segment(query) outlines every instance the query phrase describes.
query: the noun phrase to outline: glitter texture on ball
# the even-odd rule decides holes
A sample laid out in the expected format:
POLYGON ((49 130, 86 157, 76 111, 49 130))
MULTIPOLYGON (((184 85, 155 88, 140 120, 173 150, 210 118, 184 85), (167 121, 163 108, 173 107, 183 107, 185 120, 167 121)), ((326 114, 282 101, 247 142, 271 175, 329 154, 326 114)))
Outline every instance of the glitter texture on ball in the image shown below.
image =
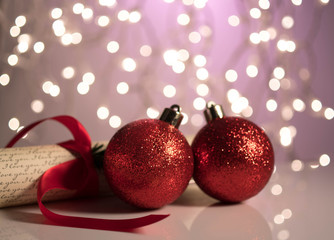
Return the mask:
POLYGON ((194 180, 205 193, 223 202, 241 202, 254 196, 260 192, 265 186, 269 180, 274 168, 274 154, 272 146, 269 139, 263 130, 253 123, 245 119, 237 117, 227 117, 223 117, 210 120, 207 125, 202 128, 195 137, 192 146, 194 154, 194 180))
POLYGON ((145 119, 135 121, 126 125, 115 134, 110 141, 106 150, 104 161, 104 171, 109 184, 113 192, 119 197, 126 202, 137 207, 150 209, 159 208, 174 201, 184 192, 193 173, 193 156, 191 148, 186 139, 178 129, 169 123, 160 120, 152 119, 145 119))

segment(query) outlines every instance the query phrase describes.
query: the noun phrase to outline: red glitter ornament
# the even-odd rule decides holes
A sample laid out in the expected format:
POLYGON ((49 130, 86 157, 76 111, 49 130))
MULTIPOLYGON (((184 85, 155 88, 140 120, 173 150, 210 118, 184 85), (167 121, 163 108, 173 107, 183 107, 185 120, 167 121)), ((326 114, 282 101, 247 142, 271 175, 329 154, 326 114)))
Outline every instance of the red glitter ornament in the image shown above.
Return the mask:
POLYGON ((257 194, 265 187, 273 171, 274 165, 274 154, 272 146, 269 139, 262 129, 253 123, 240 117, 229 117, 223 116, 223 112, 221 106, 209 101, 205 115, 208 123, 198 132, 193 141, 192 146, 194 157, 194 180, 204 192, 213 197, 224 202, 241 202, 257 194))
POLYGON ((115 194, 126 202, 132 205, 143 208, 159 208, 174 201, 184 192, 193 173, 193 156, 191 148, 183 134, 177 129, 183 118, 178 105, 174 105, 170 108, 165 109, 160 119, 148 119, 138 120, 128 124, 123 127, 113 136, 108 145, 104 157, 104 166, 103 166, 108 183, 115 194))

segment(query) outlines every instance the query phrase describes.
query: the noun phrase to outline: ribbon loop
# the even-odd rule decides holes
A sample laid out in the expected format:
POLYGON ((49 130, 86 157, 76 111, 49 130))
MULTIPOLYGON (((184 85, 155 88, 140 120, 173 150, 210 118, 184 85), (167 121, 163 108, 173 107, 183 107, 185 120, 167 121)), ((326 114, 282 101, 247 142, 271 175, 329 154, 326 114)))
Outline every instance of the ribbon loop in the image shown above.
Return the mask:
POLYGON ((94 168, 93 159, 91 151, 91 140, 89 135, 81 123, 71 116, 62 115, 37 121, 27 126, 15 135, 12 140, 8 143, 6 147, 11 147, 34 127, 47 120, 54 120, 65 126, 72 134, 74 139, 57 144, 79 156, 75 159, 55 166, 46 171, 39 180, 37 192, 37 200, 41 211, 44 216, 50 220, 62 226, 84 228, 104 230, 121 231, 137 228, 152 224, 165 218, 170 215, 148 215, 140 218, 116 220, 108 219, 87 218, 61 215, 53 212, 46 208, 42 202, 42 198, 48 191, 53 189, 76 190, 77 195, 88 195, 97 194, 98 190, 98 178, 97 173, 94 168))

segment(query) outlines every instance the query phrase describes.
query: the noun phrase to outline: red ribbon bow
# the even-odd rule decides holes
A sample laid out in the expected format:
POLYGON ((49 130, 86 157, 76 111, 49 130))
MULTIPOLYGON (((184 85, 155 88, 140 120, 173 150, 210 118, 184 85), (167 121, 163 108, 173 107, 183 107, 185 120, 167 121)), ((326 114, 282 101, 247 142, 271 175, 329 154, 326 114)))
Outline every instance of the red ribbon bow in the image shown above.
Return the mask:
POLYGON ((82 194, 89 195, 97 194, 98 190, 98 177, 94 167, 91 150, 91 140, 89 135, 81 123, 73 117, 67 116, 55 116, 57 117, 48 118, 32 123, 23 129, 8 143, 6 147, 11 147, 34 127, 47 120, 54 120, 62 124, 72 133, 74 139, 57 144, 72 152, 79 154, 79 158, 57 165, 49 169, 43 174, 38 183, 37 198, 40 210, 46 218, 58 224, 63 226, 104 230, 123 231, 137 228, 152 224, 165 218, 170 215, 148 215, 140 218, 116 220, 108 219, 87 218, 61 215, 53 212, 48 209, 43 205, 42 200, 43 196, 50 190, 55 189, 76 190, 78 195, 82 194))

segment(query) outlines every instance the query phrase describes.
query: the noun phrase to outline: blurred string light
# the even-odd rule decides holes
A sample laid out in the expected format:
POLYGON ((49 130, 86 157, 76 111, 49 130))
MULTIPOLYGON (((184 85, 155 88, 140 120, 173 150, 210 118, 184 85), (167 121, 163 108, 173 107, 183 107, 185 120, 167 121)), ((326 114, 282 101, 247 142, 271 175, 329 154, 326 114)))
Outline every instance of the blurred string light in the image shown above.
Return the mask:
MULTIPOLYGON (((223 71, 226 86, 230 87, 226 92, 227 99, 231 104, 231 111, 236 114, 249 117, 258 112, 249 106, 253 103, 246 96, 242 96, 242 91, 235 87, 241 81, 246 82, 257 82, 253 84, 266 85, 268 90, 266 96, 264 109, 276 117, 270 124, 272 128, 268 127, 268 133, 273 135, 275 140, 289 151, 291 156, 295 156, 294 147, 294 140, 298 131, 296 126, 290 124, 291 119, 298 113, 306 112, 318 117, 330 120, 334 118, 334 111, 332 107, 324 106, 321 100, 312 91, 310 82, 315 71, 314 66, 299 64, 290 65, 290 62, 301 62, 297 59, 302 52, 309 63, 313 57, 312 46, 315 36, 306 40, 308 44, 299 44, 300 40, 294 39, 294 28, 299 19, 294 16, 299 7, 303 4, 303 0, 295 0, 287 1, 281 4, 279 10, 274 8, 273 1, 260 0, 248 5, 248 9, 243 6, 238 8, 236 12, 228 17, 227 22, 231 27, 243 27, 245 39, 241 41, 237 51, 226 61, 223 71), (244 75, 243 70, 239 67, 239 62, 245 53, 253 50, 253 54, 249 54, 249 59, 244 71, 249 80, 239 78, 244 75), (278 126, 279 134, 273 132, 278 126), (272 51, 272 46, 276 46, 276 50, 272 51), (254 55, 261 56, 254 59, 254 55), (245 46, 245 42, 250 43, 245 46)), ((316 34, 319 27, 319 19, 321 19, 324 6, 328 4, 328 0, 318 0, 319 4, 315 4, 313 17, 315 21, 306 29, 306 33, 316 34)), ((300 160, 295 160, 291 168, 295 171, 303 171, 304 163, 300 160)), ((245 94, 250 95, 247 87, 245 94)), ((262 87, 258 91, 265 91, 262 87)), ((261 92, 259 96, 263 96, 261 92)))
MULTIPOLYGON (((43 4, 37 5, 44 10, 38 18, 50 23, 51 29, 37 32, 34 27, 24 30, 28 23, 32 26, 38 24, 34 15, 21 15, 17 16, 9 29, 9 36, 17 39, 18 44, 12 53, 7 54, 7 61, 9 68, 8 73, 2 71, 0 81, 1 86, 6 86, 10 84, 10 67, 14 67, 19 66, 25 68, 21 61, 21 57, 24 61, 26 55, 38 62, 39 59, 34 54, 42 55, 47 53, 49 47, 53 47, 57 42, 66 47, 71 47, 71 45, 78 45, 90 37, 85 31, 85 24, 95 24, 97 28, 101 28, 100 32, 108 26, 112 25, 116 26, 123 22, 126 24, 140 24, 142 19, 141 4, 135 9, 132 8, 126 9, 126 5, 118 6, 117 0, 98 0, 99 5, 92 6, 86 3, 71 1, 53 8, 43 4), (54 37, 49 36, 50 30, 54 37), (73 15, 78 15, 79 18, 74 18, 73 15), (33 31, 28 34, 27 30, 33 31)), ((87 95, 96 79, 95 73, 86 71, 78 63, 71 66, 64 66, 58 75, 45 80, 40 84, 42 92, 54 98, 60 96, 62 89, 62 84, 59 75, 64 79, 72 81, 76 86, 77 94, 82 95, 87 95)), ((139 72, 138 67, 138 56, 128 57, 129 53, 122 52, 118 57, 121 56, 120 64, 114 66, 119 66, 124 72, 139 72)), ((184 49, 178 50, 178 62, 173 65, 174 72, 180 72, 184 71, 184 67, 183 62, 188 60, 190 54, 184 49)), ((120 40, 116 34, 115 38, 108 41, 106 47, 106 52, 113 54, 117 54, 121 48, 119 44, 120 40)), ((129 91, 129 84, 125 81, 121 81, 116 84, 116 92, 121 95, 126 95, 129 91)), ((31 101, 31 110, 35 113, 39 113, 43 111, 45 107, 43 100, 38 100, 31 101)), ((142 44, 138 51, 142 57, 147 57, 151 56, 153 50, 150 44, 142 44)), ((113 128, 118 128, 122 122, 121 117, 115 114, 109 118, 109 125, 113 128)), ((107 119, 110 114, 108 109, 104 106, 97 109, 97 117, 102 120, 107 119)), ((176 93, 176 88, 172 85, 167 85, 164 89, 164 93, 168 98, 173 98, 176 93)), ((148 108, 147 115, 153 118, 158 118, 158 112, 152 108, 148 108)), ((186 24, 190 17, 185 15, 180 17, 180 23, 186 24)), ((10 129, 16 129, 15 123, 15 119, 10 121, 10 129)), ((123 50, 128 49, 124 46, 123 50)))
POLYGON ((213 77, 208 66, 208 54, 212 43, 213 31, 212 27, 213 23, 213 18, 208 14, 210 11, 207 0, 187 0, 177 1, 165 0, 167 7, 172 8, 176 7, 181 10, 175 15, 169 15, 169 27, 180 34, 172 34, 167 42, 172 46, 163 52, 163 60, 173 73, 177 75, 178 82, 170 81, 164 87, 163 92, 166 97, 179 98, 185 98, 187 90, 182 87, 183 83, 187 83, 194 92, 195 96, 192 94, 188 100, 184 101, 182 108, 188 110, 181 125, 189 125, 197 127, 204 123, 203 116, 197 112, 205 109, 207 99, 212 93, 210 83, 213 77), (173 22, 172 17, 176 17, 173 22))
MULTIPOLYGON (((267 129, 269 134, 284 148, 286 148, 292 158, 290 165, 291 170, 296 173, 302 171, 306 168, 313 170, 330 165, 330 155, 322 154, 317 160, 307 164, 304 159, 300 160, 294 150, 294 140, 298 132, 297 127, 289 123, 295 114, 307 112, 314 116, 331 120, 334 116, 332 107, 325 107, 322 102, 312 91, 310 82, 315 70, 312 66, 305 66, 297 64, 292 66, 291 62, 298 61, 298 55, 303 52, 309 61, 313 58, 312 53, 309 48, 314 42, 307 40, 309 44, 307 48, 295 39, 293 29, 299 20, 294 17, 298 7, 302 5, 302 0, 290 0, 294 7, 287 1, 281 5, 280 11, 272 8, 271 3, 275 1, 259 1, 257 6, 250 4, 248 11, 242 6, 238 12, 228 18, 227 22, 232 28, 243 27, 246 38, 240 44, 237 51, 227 60, 222 72, 227 86, 226 96, 231 105, 232 112, 243 116, 249 116, 253 115, 253 110, 249 105, 252 104, 243 93, 250 95, 248 89, 244 92, 236 86, 240 81, 245 82, 263 81, 258 85, 267 86, 266 98, 262 98, 264 89, 260 88, 258 93, 265 105, 265 109, 276 118, 267 129), (239 62, 244 52, 249 52, 251 48, 260 58, 250 58, 244 70, 239 67, 239 62), (251 108, 247 115, 242 111, 242 107, 251 108), (249 79, 240 79, 244 71, 249 79), (267 21, 274 18, 280 21, 267 21), (246 41, 250 45, 244 45, 246 41), (272 52, 272 46, 276 48, 272 52), (299 86, 298 90, 294 86, 299 86)), ((292 209, 286 208, 274 215, 272 220, 275 227, 279 228, 286 221, 292 217, 292 209)), ((269 190, 273 197, 281 197, 284 193, 284 185, 275 181, 277 173, 275 168, 272 184, 269 190)), ((279 240, 289 239, 290 235, 289 230, 283 229, 278 231, 277 236, 279 240)), ((315 9, 314 19, 321 19, 322 9, 318 5, 315 9)), ((308 28, 309 33, 316 33, 319 26, 316 21, 308 28)))
MULTIPOLYGON (((209 56, 214 34, 218 29, 213 29, 213 21, 208 0, 160 0, 166 8, 179 9, 168 16, 168 27, 171 33, 164 41, 157 41, 154 28, 148 27, 150 21, 143 10, 146 4, 139 1, 134 6, 130 1, 98 0, 96 4, 86 2, 68 1, 53 7, 42 3, 40 8, 44 10, 38 18, 28 11, 22 12, 7 22, 6 36, 13 42, 13 47, 4 54, 6 66, 0 76, 0 87, 10 87, 14 81, 11 74, 17 68, 28 69, 28 61, 31 66, 37 66, 40 60, 56 46, 66 49, 84 49, 90 43, 101 46, 110 60, 110 64, 102 77, 98 71, 80 63, 64 63, 57 74, 48 73, 35 81, 39 81, 40 92, 54 100, 66 93, 64 84, 73 85, 78 96, 88 95, 98 82, 117 71, 126 77, 121 79, 114 78, 110 79, 114 92, 119 96, 126 96, 130 93, 139 94, 147 116, 156 119, 160 114, 157 109, 164 108, 152 97, 157 93, 172 101, 181 99, 187 116, 182 125, 197 127, 204 123, 203 115, 197 113, 205 108, 205 102, 217 94, 218 85, 223 83, 223 92, 219 92, 220 101, 224 103, 225 97, 230 106, 230 111, 234 114, 252 118, 262 109, 275 116, 272 129, 266 128, 269 134, 273 134, 276 141, 288 150, 292 149, 297 130, 290 122, 296 114, 311 112, 313 116, 329 120, 334 119, 334 110, 312 92, 310 81, 314 76, 314 69, 310 66, 297 64, 292 68, 288 62, 295 61, 301 53, 308 59, 312 58, 306 46, 312 46, 313 41, 303 45, 294 35, 294 30, 298 21, 296 12, 303 4, 303 0, 293 0, 282 2, 279 9, 275 9, 275 2, 266 0, 255 1, 245 7, 237 4, 236 11, 224 19, 232 29, 241 29, 244 34, 237 51, 232 53, 226 64, 222 64, 223 71, 217 74, 211 69, 212 63, 209 56), (247 86, 256 85, 261 93, 247 91, 238 87, 241 83, 247 86), (243 54, 251 52, 244 66, 240 68, 239 62, 243 54), (140 29, 144 36, 135 37, 128 35, 134 29, 140 29), (154 71, 158 72, 161 84, 151 81, 154 71), (249 95, 258 95, 264 98, 261 105, 249 95), (159 69, 166 69, 171 70, 166 74, 171 78, 165 79, 159 69), (48 28, 38 29, 42 18, 48 28), (141 92, 146 88, 155 89, 149 94, 141 92), (132 80, 133 76, 139 77, 138 81, 133 84, 132 80), (193 91, 191 95, 183 94, 189 91, 193 91), (299 86, 300 91, 294 87, 299 86)), ((97 104, 95 111, 98 119, 103 120, 113 128, 121 126, 123 114, 115 111, 110 105, 110 98, 97 104)), ((42 112, 48 107, 42 97, 31 99, 31 111, 37 114, 42 112)), ((315 7, 314 18, 320 19, 323 10, 330 0, 317 0, 319 4, 315 7)), ((317 26, 314 20, 306 31, 313 32, 317 26)), ((293 169, 303 169, 304 164, 296 162, 293 169)), ((326 160, 322 160, 321 166, 326 165, 326 160)))
MULTIPOLYGON (((87 33, 85 37, 85 25, 94 24, 103 31, 108 31, 106 27, 111 25, 114 27, 121 24, 141 24, 143 17, 141 9, 144 4, 138 4, 136 8, 130 7, 126 4, 118 5, 117 0, 99 0, 97 5, 93 6, 86 3, 76 2, 70 2, 54 7, 43 6, 47 11, 40 11, 47 14, 45 20, 50 23, 50 29, 54 37, 46 37, 47 33, 38 35, 34 32, 29 33, 23 28, 28 24, 36 24, 35 16, 22 14, 16 17, 9 31, 10 37, 18 39, 17 49, 7 56, 7 62, 10 67, 21 66, 21 58, 25 57, 21 54, 37 54, 41 56, 48 53, 48 48, 54 46, 57 42, 68 49, 73 45, 83 46, 82 42, 87 41, 87 33), (107 13, 105 7, 111 10, 113 14, 107 13), (78 18, 72 16, 77 14, 78 18)), ((182 48, 166 49, 154 49, 149 42, 140 46, 138 51, 141 57, 150 57, 154 53, 154 59, 160 56, 175 74, 189 73, 194 70, 193 74, 196 80, 201 82, 194 82, 198 96, 193 99, 193 110, 204 109, 205 97, 210 94, 210 88, 207 82, 210 78, 210 71, 206 68, 207 60, 205 52, 197 51, 193 53, 191 49, 182 48)), ((184 11, 177 15, 176 22, 178 26, 185 28, 187 42, 186 46, 192 44, 201 48, 211 41, 212 29, 209 22, 203 23, 195 27, 191 24, 197 21, 204 13, 199 11, 195 15, 193 9, 201 10, 205 9, 208 1, 204 0, 184 0, 179 4, 184 7, 184 11)), ((116 56, 119 61, 118 65, 123 71, 128 73, 145 71, 138 57, 134 52, 126 52, 126 44, 122 49, 121 39, 116 35, 105 43, 106 51, 116 56)), ((59 75, 64 79, 76 84, 76 90, 79 95, 85 95, 89 93, 96 78, 92 72, 88 72, 76 63, 69 66, 63 66, 59 75)), ((54 98, 60 96, 63 90, 61 79, 57 76, 53 76, 49 79, 45 79, 40 85, 42 92, 54 98)), ((178 92, 175 83, 167 82, 160 92, 168 98, 174 98, 178 92)), ((129 89, 128 81, 119 81, 116 85, 116 92, 121 95, 128 95, 129 89)), ((31 105, 32 111, 36 113, 42 112, 45 107, 43 100, 34 100, 31 105)), ((159 113, 153 103, 147 103, 147 116, 151 118, 157 118, 159 113)), ((204 121, 201 117, 197 116, 188 121, 188 114, 182 124, 190 124, 197 126, 204 121)), ((117 128, 122 121, 117 114, 110 118, 109 123, 111 127, 117 128)), ((1 86, 7 86, 10 82, 10 74, 1 73, 1 86)), ((106 108, 98 108, 98 119, 106 120, 106 108)), ((175 1, 166 1, 167 4, 175 1)))

